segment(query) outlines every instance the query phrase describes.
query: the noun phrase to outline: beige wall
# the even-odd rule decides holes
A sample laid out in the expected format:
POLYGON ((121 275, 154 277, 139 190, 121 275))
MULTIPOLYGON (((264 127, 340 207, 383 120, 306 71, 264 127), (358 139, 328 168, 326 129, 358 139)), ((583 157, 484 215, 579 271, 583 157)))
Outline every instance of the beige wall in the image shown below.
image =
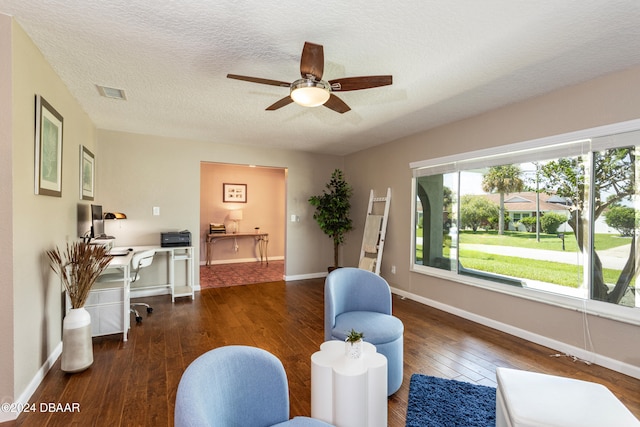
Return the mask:
MULTIPOLYGON (((202 142, 100 130, 96 153, 97 185, 97 203, 102 204, 104 209, 121 211, 127 214, 128 220, 107 225, 107 233, 116 237, 117 245, 158 244, 160 231, 189 229, 196 234, 203 221, 200 217, 200 162, 236 164, 249 164, 286 169, 286 213, 284 221, 294 215, 300 216, 300 222, 285 222, 285 275, 290 278, 300 278, 322 274, 332 262, 332 242, 322 233, 312 217, 313 212, 307 201, 310 195, 322 192, 325 181, 334 169, 342 166, 342 158, 299 152, 236 146, 213 142, 202 142), (161 208, 161 216, 152 216, 153 205, 161 208)), ((198 253, 198 259, 203 259, 202 239, 194 237, 193 241, 198 253)), ((241 227, 250 227, 249 220, 242 221, 241 227)), ((249 198, 253 197, 249 187, 249 198)))
MULTIPOLYGON (((354 210, 359 213, 366 210, 365 193, 371 188, 381 191, 388 186, 392 188, 392 202, 381 272, 394 287, 437 305, 449 306, 468 315, 505 325, 506 329, 518 330, 564 343, 579 348, 585 348, 583 329, 584 319, 580 313, 546 305, 430 276, 410 272, 411 252, 411 179, 410 162, 429 159, 579 130, 640 118, 640 68, 635 68, 561 90, 530 100, 351 155, 345 158, 346 174, 355 188, 354 210), (390 274, 391 265, 397 266, 397 274, 390 274)), ((601 318, 589 316, 588 323, 595 351, 604 356, 640 368, 640 327, 601 318)), ((359 241, 349 241, 346 256, 347 263, 356 264, 359 253, 359 241)), ((360 214, 356 219, 356 234, 361 234, 364 217, 360 214)))
POLYGON ((96 128, 22 29, 12 20, 11 42, 12 54, 11 93, 12 131, 12 180, 4 181, 1 195, 5 193, 5 182, 11 183, 12 199, 12 215, 2 216, 10 219, 12 230, 2 237, 13 236, 12 255, 13 307, 13 346, 2 345, 3 348, 13 348, 14 357, 12 379, 14 386, 14 401, 27 389, 33 380, 44 373, 41 369, 60 346, 62 317, 62 297, 60 281, 51 271, 45 256, 45 251, 74 238, 76 233, 76 204, 79 198, 79 145, 84 144, 93 149, 96 128), (41 94, 64 118, 63 149, 62 198, 34 195, 34 126, 35 94, 41 94))
POLYGON ((0 402, 12 402, 6 399, 14 396, 13 368, 14 364, 14 357, 13 346, 6 344, 14 342, 13 319, 14 310, 13 303, 13 236, 12 223, 13 219, 12 204, 12 153, 13 149, 12 138, 12 52, 11 45, 12 39, 11 20, 8 16, 0 14, 0 77, 0 110, 0 215, 3 219, 0 223, 0 279, 0 292, 3 296, 0 300, 0 362, 0 402))

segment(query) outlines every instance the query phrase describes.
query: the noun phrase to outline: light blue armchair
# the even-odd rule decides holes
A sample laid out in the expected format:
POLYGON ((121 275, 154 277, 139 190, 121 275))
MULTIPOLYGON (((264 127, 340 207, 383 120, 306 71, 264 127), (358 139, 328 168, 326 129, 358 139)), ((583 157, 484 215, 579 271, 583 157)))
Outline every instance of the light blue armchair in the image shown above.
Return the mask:
POLYGON ((403 340, 404 326, 400 320, 392 315, 391 289, 385 279, 369 271, 356 268, 340 268, 331 272, 328 276, 325 283, 325 340, 345 340, 348 333, 351 329, 364 333, 364 340, 374 345, 379 353, 383 354, 387 358, 388 374, 388 384, 387 395, 392 395, 400 388, 403 378, 403 340))
POLYGON ((267 351, 255 347, 241 346, 227 346, 214 349, 200 356, 187 367, 180 381, 177 392, 175 410, 175 427, 203 427, 207 426, 230 427, 234 426, 255 427, 281 426, 285 427, 326 427, 331 425, 315 419, 304 417, 289 418, 289 395, 287 377, 283 366, 279 359, 267 351))

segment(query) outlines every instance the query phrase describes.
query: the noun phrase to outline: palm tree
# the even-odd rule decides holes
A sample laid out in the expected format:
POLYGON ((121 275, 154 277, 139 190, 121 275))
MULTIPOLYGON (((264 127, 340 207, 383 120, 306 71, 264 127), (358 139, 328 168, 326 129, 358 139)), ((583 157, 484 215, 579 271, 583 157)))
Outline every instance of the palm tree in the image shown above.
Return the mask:
POLYGON ((502 165, 491 167, 483 177, 482 186, 483 191, 490 193, 500 193, 499 214, 499 235, 504 234, 504 194, 522 191, 524 187, 524 182, 521 177, 521 169, 516 165, 502 165))

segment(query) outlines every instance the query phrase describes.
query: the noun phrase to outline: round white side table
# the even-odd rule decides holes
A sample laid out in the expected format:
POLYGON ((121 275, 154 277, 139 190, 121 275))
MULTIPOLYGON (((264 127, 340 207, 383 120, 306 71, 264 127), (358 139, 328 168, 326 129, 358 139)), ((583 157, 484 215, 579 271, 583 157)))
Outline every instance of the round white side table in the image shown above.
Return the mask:
POLYGON ((342 427, 387 427, 387 360, 385 356, 376 352, 375 346, 369 343, 364 343, 363 356, 358 360, 347 359, 345 355, 345 342, 335 340, 325 342, 320 346, 320 350, 311 356, 311 417, 342 427))

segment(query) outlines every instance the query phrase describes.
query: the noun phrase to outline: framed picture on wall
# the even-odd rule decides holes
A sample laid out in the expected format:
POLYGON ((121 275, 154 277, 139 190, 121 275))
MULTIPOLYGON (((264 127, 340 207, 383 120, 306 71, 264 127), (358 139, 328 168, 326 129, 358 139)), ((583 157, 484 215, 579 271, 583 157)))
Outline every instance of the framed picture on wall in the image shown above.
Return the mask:
POLYGON ((41 95, 36 95, 35 140, 35 194, 62 197, 62 163, 63 141, 63 118, 41 95))
POLYGON ((239 184, 223 183, 223 202, 243 203, 247 202, 247 184, 239 184))
POLYGON ((82 145, 80 147, 80 199, 94 201, 95 175, 95 158, 92 152, 82 145))

